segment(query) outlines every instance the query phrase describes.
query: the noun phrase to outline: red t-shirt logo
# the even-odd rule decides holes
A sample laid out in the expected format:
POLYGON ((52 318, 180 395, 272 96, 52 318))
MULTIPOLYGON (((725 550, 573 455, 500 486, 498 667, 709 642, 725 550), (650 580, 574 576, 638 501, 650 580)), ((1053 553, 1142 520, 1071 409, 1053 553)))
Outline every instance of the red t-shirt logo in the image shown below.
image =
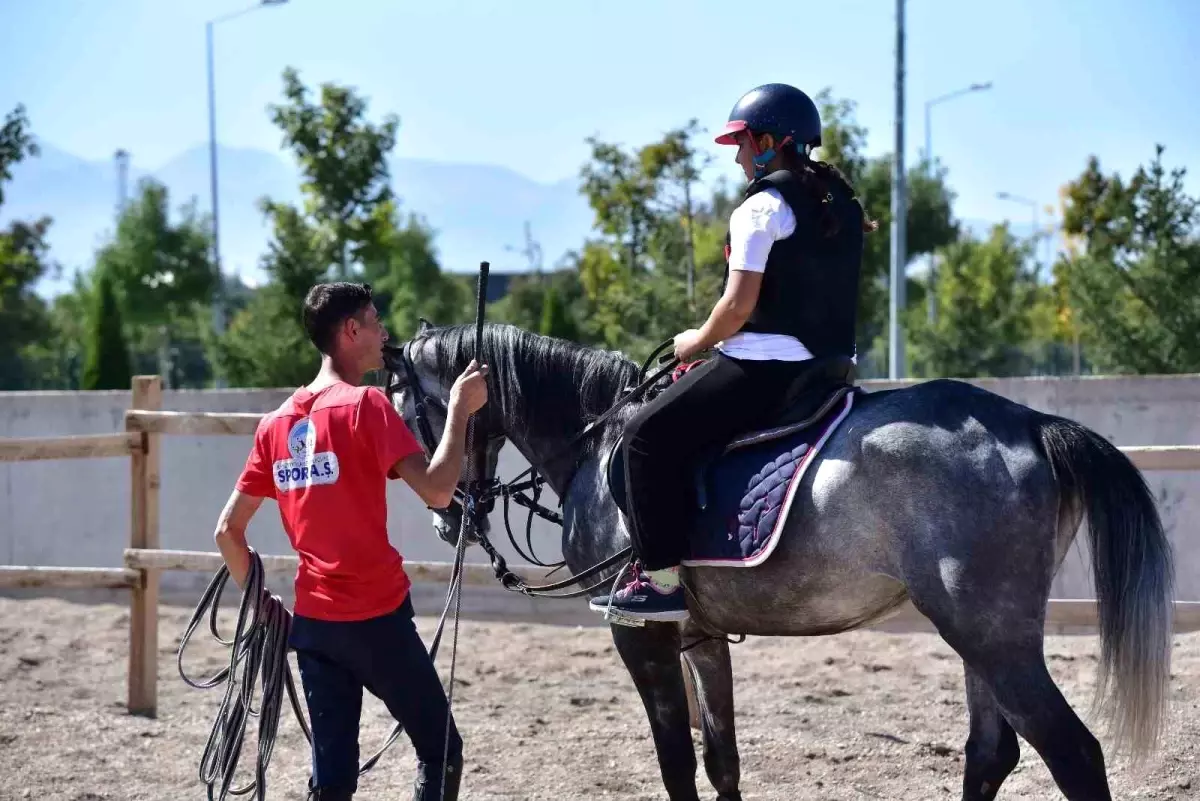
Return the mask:
POLYGON ((338 480, 339 470, 337 455, 332 451, 317 452, 317 425, 309 418, 303 418, 293 425, 287 436, 287 446, 291 457, 274 462, 275 482, 278 491, 285 492, 303 486, 334 483, 338 480))

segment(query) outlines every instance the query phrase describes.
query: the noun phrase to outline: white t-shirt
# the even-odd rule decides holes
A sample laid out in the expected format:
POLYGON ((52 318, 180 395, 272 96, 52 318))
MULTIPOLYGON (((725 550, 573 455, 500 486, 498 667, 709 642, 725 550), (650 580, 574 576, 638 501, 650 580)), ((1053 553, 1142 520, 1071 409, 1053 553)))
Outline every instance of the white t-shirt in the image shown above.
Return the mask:
MULTIPOLYGON (((749 197, 732 213, 730 220, 730 246, 729 269, 764 273, 770 250, 774 242, 790 236, 796 228, 796 220, 793 212, 776 188, 768 188, 749 197)), ((797 339, 789 335, 752 332, 739 332, 717 344, 717 349, 732 358, 759 360, 801 361, 813 358, 811 352, 797 339)))

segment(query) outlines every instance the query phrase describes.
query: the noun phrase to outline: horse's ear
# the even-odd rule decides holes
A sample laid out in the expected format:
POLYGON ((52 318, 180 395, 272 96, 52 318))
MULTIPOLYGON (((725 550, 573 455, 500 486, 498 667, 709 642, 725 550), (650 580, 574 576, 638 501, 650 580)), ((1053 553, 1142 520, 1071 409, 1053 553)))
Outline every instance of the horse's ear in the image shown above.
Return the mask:
POLYGON ((423 317, 419 317, 419 324, 418 333, 423 333, 430 329, 434 327, 430 321, 423 317))

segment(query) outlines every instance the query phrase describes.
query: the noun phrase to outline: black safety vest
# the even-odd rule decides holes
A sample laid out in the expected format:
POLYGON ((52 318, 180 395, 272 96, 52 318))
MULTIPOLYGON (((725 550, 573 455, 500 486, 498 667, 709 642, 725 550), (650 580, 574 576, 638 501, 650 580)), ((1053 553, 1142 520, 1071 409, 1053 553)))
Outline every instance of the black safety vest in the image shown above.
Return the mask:
MULTIPOLYGON (((830 237, 822 236, 820 224, 821 211, 814 193, 792 171, 780 170, 753 181, 745 192, 745 198, 774 187, 792 210, 797 222, 792 235, 773 243, 768 257, 756 307, 740 331, 791 335, 796 338, 817 358, 854 355, 859 283, 863 251, 863 214, 861 206, 836 185, 828 187, 840 226, 838 232, 830 237)), ((730 237, 727 233, 725 282, 729 277, 728 261, 730 237)))

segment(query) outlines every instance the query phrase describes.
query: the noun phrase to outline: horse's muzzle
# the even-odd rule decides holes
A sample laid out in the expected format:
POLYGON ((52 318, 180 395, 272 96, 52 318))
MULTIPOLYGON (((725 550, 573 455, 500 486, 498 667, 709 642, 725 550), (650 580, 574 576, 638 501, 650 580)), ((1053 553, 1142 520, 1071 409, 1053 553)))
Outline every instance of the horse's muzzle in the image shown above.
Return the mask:
MULTIPOLYGON (((459 536, 462 529, 463 514, 461 505, 455 500, 446 510, 432 510, 432 521, 435 532, 441 540, 452 546, 457 546, 459 536)), ((490 522, 485 510, 481 508, 476 517, 476 526, 470 526, 467 532, 467 544, 475 544, 479 542, 478 530, 482 530, 485 536, 490 533, 490 522)))

